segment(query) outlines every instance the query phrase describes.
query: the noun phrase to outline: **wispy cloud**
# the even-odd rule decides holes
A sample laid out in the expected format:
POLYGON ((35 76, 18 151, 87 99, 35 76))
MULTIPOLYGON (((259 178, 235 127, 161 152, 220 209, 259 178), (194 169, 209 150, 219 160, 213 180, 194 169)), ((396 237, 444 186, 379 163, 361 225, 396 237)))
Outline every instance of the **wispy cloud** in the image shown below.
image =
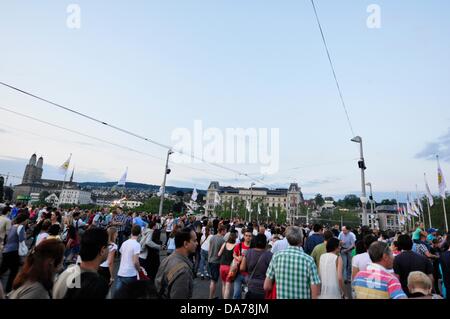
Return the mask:
POLYGON ((308 180, 303 182, 302 185, 304 187, 314 187, 339 181, 342 179, 339 177, 334 177, 332 178, 318 179, 308 180))
POLYGON ((439 155, 440 159, 444 161, 450 162, 450 127, 445 135, 441 136, 434 142, 427 143, 423 149, 423 150, 416 154, 415 158, 431 160, 434 160, 436 155, 439 155))

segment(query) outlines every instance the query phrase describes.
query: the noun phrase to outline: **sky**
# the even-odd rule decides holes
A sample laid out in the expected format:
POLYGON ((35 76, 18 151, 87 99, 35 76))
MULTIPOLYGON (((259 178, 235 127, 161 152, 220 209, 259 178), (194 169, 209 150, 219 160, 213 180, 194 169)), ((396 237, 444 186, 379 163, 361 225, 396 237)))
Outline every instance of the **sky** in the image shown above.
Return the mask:
MULTIPOLYGON (((279 128, 279 170, 275 174, 262 176, 258 164, 222 164, 230 169, 251 175, 261 187, 288 187, 291 182, 297 182, 305 194, 335 195, 360 192, 361 185, 358 167, 359 146, 349 140, 353 137, 342 107, 311 4, 309 0, 262 1, 256 0, 87 1, 2 1, 0 5, 0 81, 4 82, 167 145, 175 145, 172 135, 175 130, 185 128, 193 132, 194 121, 201 120, 204 128, 216 128, 223 133, 228 128, 279 128), (67 6, 76 3, 80 9, 80 29, 67 28, 67 6)), ((367 182, 371 182, 376 193, 406 192, 424 189, 423 174, 427 173, 432 192, 437 193, 436 154, 440 154, 442 170, 450 177, 450 2, 441 0, 351 1, 315 0, 354 132, 363 138, 367 182), (368 8, 372 3, 380 6, 381 28, 367 28, 368 8)), ((72 154, 71 169, 75 166, 75 181, 117 181, 128 166, 128 181, 161 185, 167 150, 90 121, 0 85, 0 173, 15 175, 17 184, 32 153, 45 157, 44 178, 61 178, 56 169, 72 154), (4 108, 73 130, 68 131, 7 112, 4 108)), ((213 179, 223 185, 249 187, 252 180, 245 176, 205 163, 182 165, 171 163, 167 185, 206 188, 213 179)))

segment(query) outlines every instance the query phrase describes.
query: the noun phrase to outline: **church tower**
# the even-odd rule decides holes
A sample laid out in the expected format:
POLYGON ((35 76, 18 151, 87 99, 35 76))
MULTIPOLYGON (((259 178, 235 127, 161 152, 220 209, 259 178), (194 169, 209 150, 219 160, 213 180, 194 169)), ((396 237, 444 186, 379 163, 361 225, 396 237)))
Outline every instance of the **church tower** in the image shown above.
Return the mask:
POLYGON ((38 160, 35 170, 34 182, 40 182, 42 178, 43 170, 43 157, 41 156, 38 160))
POLYGON ((36 161, 37 157, 36 154, 33 154, 30 159, 28 165, 26 166, 22 181, 22 184, 33 183, 35 170, 36 168, 36 161))

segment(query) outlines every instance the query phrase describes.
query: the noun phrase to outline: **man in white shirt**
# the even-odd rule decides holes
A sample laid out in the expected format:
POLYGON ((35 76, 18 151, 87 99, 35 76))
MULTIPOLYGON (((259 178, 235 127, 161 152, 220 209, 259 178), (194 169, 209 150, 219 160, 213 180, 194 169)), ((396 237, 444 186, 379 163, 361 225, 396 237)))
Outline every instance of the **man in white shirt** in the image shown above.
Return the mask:
POLYGON ((274 254, 277 252, 287 249, 289 246, 289 244, 286 237, 281 240, 277 240, 274 244, 271 250, 272 254, 274 254))
POLYGON ((139 255, 141 251, 141 246, 137 240, 138 237, 141 233, 141 227, 138 225, 133 225, 131 232, 131 238, 125 241, 120 248, 121 258, 120 264, 118 272, 117 277, 115 288, 113 294, 113 298, 117 299, 120 298, 121 289, 125 286, 134 282, 138 280, 138 274, 141 268, 139 261, 139 255))
POLYGON ((351 282, 352 266, 352 257, 351 252, 355 246, 356 236, 346 226, 342 226, 342 231, 337 238, 341 241, 341 256, 343 261, 344 273, 344 281, 347 285, 347 283, 351 282))

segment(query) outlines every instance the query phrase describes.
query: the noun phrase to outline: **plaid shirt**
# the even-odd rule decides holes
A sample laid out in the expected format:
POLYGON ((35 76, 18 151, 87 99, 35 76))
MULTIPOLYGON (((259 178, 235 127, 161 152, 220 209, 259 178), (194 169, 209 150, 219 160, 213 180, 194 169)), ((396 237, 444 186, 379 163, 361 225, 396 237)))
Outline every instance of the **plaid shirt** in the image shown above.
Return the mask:
POLYGON ((123 225, 117 225, 116 227, 118 232, 123 232, 125 229, 125 225, 127 217, 126 215, 122 213, 123 214, 117 214, 114 218, 113 216, 112 222, 116 222, 123 223, 123 225))
POLYGON ((313 258, 303 252, 301 248, 290 246, 288 248, 277 253, 273 257, 269 265, 266 275, 266 277, 276 281, 276 289, 277 299, 311 299, 311 285, 317 285, 321 283, 315 263, 313 258))

